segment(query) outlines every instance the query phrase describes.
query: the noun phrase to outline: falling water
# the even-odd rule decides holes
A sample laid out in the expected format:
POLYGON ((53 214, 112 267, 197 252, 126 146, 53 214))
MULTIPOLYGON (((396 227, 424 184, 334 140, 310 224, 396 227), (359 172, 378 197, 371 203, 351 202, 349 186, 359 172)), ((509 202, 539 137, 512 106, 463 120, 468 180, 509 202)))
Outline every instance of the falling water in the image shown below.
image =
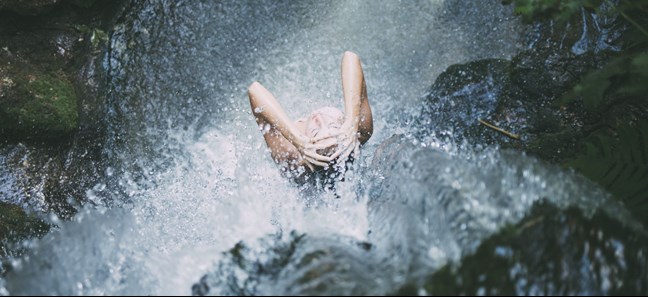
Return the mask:
MULTIPOLYGON (((499 1, 389 1, 378 4, 372 1, 135 1, 114 30, 106 66, 112 78, 105 154, 108 165, 104 178, 86 192, 89 203, 70 222, 52 221, 60 227, 40 240, 28 243, 29 253, 15 260, 4 284, 10 294, 61 294, 82 295, 127 294, 188 294, 203 275, 211 273, 238 242, 263 251, 262 239, 272 235, 289 242, 292 231, 318 238, 367 243, 377 248, 367 265, 384 270, 369 273, 379 285, 366 292, 385 294, 404 281, 472 251, 480 241, 503 225, 521 219, 533 202, 548 197, 558 203, 580 203, 571 197, 592 197, 582 207, 593 210, 606 196, 572 174, 515 153, 502 153, 494 149, 475 149, 470 145, 428 140, 423 143, 409 136, 416 130, 408 119, 420 111, 423 96, 438 74, 452 64, 483 58, 509 58, 517 51, 520 24, 499 1), (335 189, 307 190, 287 181, 273 162, 251 114, 246 91, 250 82, 259 81, 274 94, 293 120, 324 104, 341 107, 340 59, 347 49, 360 55, 375 121, 373 135, 344 181, 338 182, 335 189)), ((288 290, 291 281, 261 286, 258 293, 300 293, 288 290)))

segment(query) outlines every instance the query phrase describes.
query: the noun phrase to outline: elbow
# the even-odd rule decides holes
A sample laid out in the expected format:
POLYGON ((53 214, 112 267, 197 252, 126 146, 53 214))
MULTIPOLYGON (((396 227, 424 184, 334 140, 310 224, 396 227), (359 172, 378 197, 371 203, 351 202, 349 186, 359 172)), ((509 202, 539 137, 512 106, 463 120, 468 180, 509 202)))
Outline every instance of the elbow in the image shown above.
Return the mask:
POLYGON ((349 51, 345 51, 344 53, 344 57, 355 58, 359 57, 356 55, 358 54, 356 54, 353 52, 349 51))
POLYGON ((254 81, 248 88, 248 93, 249 95, 253 94, 256 90, 258 90, 260 86, 261 87, 260 83, 256 81, 254 81))
POLYGON ((343 56, 343 60, 351 61, 355 61, 359 62, 360 60, 359 56, 353 52, 349 51, 345 51, 343 56))

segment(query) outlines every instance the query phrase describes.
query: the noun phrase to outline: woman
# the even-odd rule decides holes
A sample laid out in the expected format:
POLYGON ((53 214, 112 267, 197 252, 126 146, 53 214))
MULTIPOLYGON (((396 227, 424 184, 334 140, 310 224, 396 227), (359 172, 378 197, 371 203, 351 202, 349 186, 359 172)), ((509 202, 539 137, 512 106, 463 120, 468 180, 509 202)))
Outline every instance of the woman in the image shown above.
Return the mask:
POLYGON ((307 168, 312 172, 318 167, 326 168, 335 163, 341 164, 353 153, 357 156, 360 145, 365 143, 371 136, 373 131, 372 114, 367 97, 366 86, 360 60, 356 54, 346 51, 343 56, 341 70, 345 111, 344 113, 333 107, 326 107, 318 109, 310 115, 295 122, 291 121, 273 95, 258 82, 251 83, 248 93, 253 114, 261 130, 274 160, 292 170, 303 170, 307 168))

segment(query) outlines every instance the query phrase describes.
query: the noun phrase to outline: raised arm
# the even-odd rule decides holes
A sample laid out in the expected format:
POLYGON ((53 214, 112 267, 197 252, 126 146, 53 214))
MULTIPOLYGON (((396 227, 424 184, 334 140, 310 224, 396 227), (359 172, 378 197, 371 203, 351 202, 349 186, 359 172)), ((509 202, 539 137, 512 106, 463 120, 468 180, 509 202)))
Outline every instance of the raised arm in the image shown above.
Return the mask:
POLYGON ((299 137, 298 131, 294 124, 293 125, 286 114, 272 94, 258 82, 254 82, 248 89, 248 94, 253 114, 257 123, 262 131, 267 145, 271 151, 273 159, 279 163, 283 162, 294 163, 300 159, 300 154, 298 150, 288 139, 294 139, 299 137))
POLYGON ((359 57, 354 53, 348 51, 344 53, 341 67, 343 91, 343 95, 345 104, 345 118, 344 127, 348 127, 354 131, 359 133, 359 141, 363 144, 370 138, 373 132, 373 124, 371 108, 368 101, 365 81, 361 64, 359 57))
POLYGON ((356 54, 346 51, 342 60, 341 71, 345 112, 344 122, 341 128, 341 133, 337 136, 338 142, 338 150, 330 157, 338 159, 337 163, 344 162, 354 151, 357 158, 360 144, 364 144, 371 136, 373 132, 373 122, 371 109, 368 102, 366 86, 360 60, 356 54))
POLYGON ((284 136, 289 141, 292 143, 297 142, 307 142, 308 140, 298 129, 294 123, 290 120, 283 109, 273 95, 264 87, 259 82, 254 82, 249 87, 248 92, 250 103, 253 113, 259 124, 260 120, 270 125, 284 136))
POLYGON ((311 164, 322 166, 326 166, 326 162, 331 161, 330 157, 320 155, 315 152, 318 147, 312 145, 311 140, 301 133, 295 124, 290 120, 281 106, 272 94, 258 82, 253 82, 248 89, 248 94, 253 114, 258 124, 264 132, 264 138, 271 151, 272 156, 275 161, 280 162, 285 161, 294 165, 307 165, 312 169, 311 164))

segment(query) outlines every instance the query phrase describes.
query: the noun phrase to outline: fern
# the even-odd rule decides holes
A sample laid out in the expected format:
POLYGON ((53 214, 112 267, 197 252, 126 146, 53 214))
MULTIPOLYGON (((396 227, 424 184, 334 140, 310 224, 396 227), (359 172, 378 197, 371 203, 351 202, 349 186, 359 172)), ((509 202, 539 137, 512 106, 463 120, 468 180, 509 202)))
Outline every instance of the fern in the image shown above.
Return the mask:
POLYGON ((611 104, 626 101, 633 101, 646 103, 648 88, 648 53, 644 53, 634 56, 623 56, 612 60, 602 68, 587 74, 573 90, 564 95, 561 101, 562 104, 571 103, 576 98, 581 97, 585 108, 591 112, 599 112, 603 111, 611 104))
POLYGON ((624 202, 634 215, 641 220, 646 221, 645 215, 648 210, 648 120, 643 120, 634 126, 627 124, 618 128, 615 136, 600 130, 590 136, 582 153, 576 158, 567 164, 573 167, 592 180, 598 183, 619 199, 624 202))

